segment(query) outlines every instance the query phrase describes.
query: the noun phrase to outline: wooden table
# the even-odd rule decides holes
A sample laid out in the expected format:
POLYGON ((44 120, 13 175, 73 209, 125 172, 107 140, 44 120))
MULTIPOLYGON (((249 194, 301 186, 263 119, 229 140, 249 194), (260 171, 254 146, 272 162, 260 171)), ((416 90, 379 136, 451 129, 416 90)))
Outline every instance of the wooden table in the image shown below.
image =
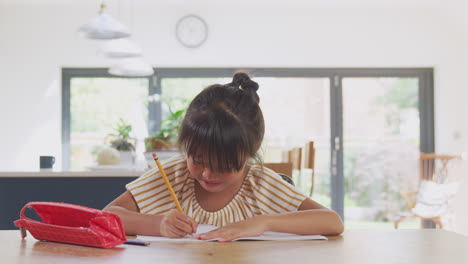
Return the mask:
POLYGON ((149 247, 129 245, 122 245, 112 249, 102 249, 38 241, 34 240, 29 234, 25 240, 21 240, 18 230, 0 231, 0 263, 42 264, 61 263, 133 263, 137 264, 148 263, 156 264, 165 263, 173 264, 186 263, 214 263, 269 264, 278 263, 282 264, 311 263, 323 264, 328 263, 344 263, 348 264, 359 263, 393 263, 422 263, 426 264, 439 263, 468 263, 468 237, 441 230, 354 230, 346 231, 343 236, 331 237, 329 241, 253 242, 241 242, 219 243, 214 242, 198 243, 154 243, 149 247))

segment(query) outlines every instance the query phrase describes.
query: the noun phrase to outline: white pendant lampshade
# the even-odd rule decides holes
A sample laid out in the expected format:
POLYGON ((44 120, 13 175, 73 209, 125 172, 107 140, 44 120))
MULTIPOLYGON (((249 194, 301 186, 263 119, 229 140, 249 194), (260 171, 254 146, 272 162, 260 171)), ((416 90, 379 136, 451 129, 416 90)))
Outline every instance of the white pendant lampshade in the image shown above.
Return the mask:
POLYGON ((137 44, 130 40, 126 38, 119 39, 115 39, 107 41, 100 47, 99 52, 105 56, 111 58, 117 58, 136 57, 142 55, 142 50, 137 44))
POLYGON ((84 33, 87 38, 92 39, 97 39, 101 40, 122 38, 129 37, 131 34, 129 28, 120 22, 115 19, 110 15, 104 12, 105 5, 101 5, 101 8, 97 17, 90 22, 80 27, 79 31, 84 33))
POLYGON ((150 76, 154 74, 153 68, 147 63, 137 56, 136 58, 129 58, 123 59, 113 67, 108 70, 109 74, 118 76, 135 77, 139 77, 150 76))

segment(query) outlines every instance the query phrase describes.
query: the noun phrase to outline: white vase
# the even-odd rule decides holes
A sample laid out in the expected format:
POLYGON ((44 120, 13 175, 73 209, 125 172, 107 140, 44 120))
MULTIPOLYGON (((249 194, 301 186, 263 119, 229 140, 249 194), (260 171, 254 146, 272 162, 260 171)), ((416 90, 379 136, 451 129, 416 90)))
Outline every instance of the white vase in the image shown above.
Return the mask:
POLYGON ((132 151, 119 151, 120 155, 120 165, 123 166, 133 167, 135 163, 136 154, 132 151))

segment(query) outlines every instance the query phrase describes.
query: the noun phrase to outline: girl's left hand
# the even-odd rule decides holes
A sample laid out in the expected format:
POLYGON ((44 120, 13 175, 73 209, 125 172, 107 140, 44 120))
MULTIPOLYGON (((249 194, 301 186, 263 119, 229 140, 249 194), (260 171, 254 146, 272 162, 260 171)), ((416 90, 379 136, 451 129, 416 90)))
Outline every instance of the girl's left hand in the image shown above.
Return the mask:
POLYGON ((266 222, 264 216, 256 216, 245 220, 229 224, 220 228, 203 234, 195 235, 195 238, 202 240, 218 239, 219 242, 231 241, 235 239, 243 237, 258 236, 263 234, 266 230, 266 222))

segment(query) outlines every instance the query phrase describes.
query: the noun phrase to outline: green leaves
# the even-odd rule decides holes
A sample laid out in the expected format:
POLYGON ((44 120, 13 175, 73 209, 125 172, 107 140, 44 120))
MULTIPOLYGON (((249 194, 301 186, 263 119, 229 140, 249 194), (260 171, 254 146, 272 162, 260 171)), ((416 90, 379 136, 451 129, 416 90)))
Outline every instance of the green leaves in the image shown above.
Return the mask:
POLYGON ((117 132, 119 137, 123 138, 124 139, 128 139, 129 137, 129 135, 132 130, 132 126, 123 119, 121 117, 115 129, 117 132))
POLYGON ((130 138, 130 134, 132 130, 132 126, 123 119, 121 117, 115 128, 115 132, 118 132, 115 134, 108 134, 113 138, 110 142, 111 146, 112 147, 120 151, 135 151, 135 148, 136 140, 132 138, 130 138), (135 142, 130 142, 133 141, 135 142))
POLYGON ((168 114, 161 122, 159 126, 159 130, 148 137, 145 141, 145 145, 148 150, 152 149, 153 144, 152 141, 161 142, 164 146, 169 147, 174 145, 178 136, 179 128, 182 120, 185 114, 188 103, 184 101, 184 107, 174 112, 172 107, 175 102, 179 102, 176 99, 182 100, 179 98, 167 98, 161 97, 160 100, 166 103, 168 107, 168 114))

